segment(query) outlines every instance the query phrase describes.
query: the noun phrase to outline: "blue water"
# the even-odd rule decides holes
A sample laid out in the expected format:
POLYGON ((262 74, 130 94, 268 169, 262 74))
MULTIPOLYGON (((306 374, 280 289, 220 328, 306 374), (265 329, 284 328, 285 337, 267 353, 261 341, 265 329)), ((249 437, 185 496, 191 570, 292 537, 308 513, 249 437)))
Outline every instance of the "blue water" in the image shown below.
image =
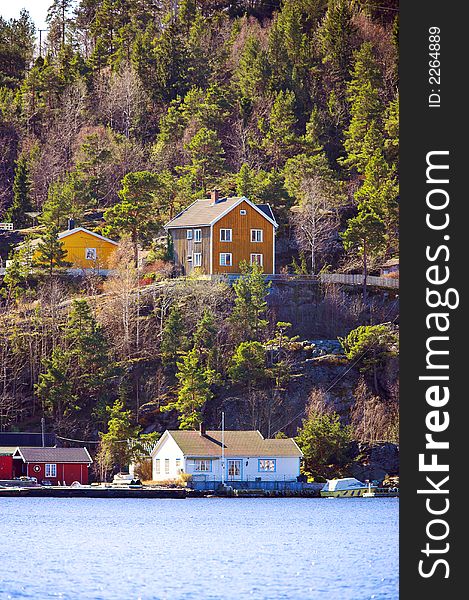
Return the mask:
POLYGON ((325 598, 329 600, 398 599, 398 499, 357 499, 339 500, 290 498, 276 499, 223 499, 217 498, 174 500, 146 499, 53 499, 2 498, 0 502, 0 598, 31 598, 42 600, 53 598, 80 600, 232 600, 295 600, 325 598))

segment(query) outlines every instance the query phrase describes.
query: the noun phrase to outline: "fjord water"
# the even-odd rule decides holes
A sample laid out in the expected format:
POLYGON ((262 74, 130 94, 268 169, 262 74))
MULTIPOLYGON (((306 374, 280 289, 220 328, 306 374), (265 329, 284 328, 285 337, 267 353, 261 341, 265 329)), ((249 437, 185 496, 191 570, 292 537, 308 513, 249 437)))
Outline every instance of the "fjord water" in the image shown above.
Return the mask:
POLYGON ((232 499, 210 498, 178 500, 136 499, 93 499, 1 498, 0 503, 0 598, 94 600, 245 600, 300 600, 326 597, 330 600, 398 599, 398 499, 314 499, 292 498, 266 499, 232 499))

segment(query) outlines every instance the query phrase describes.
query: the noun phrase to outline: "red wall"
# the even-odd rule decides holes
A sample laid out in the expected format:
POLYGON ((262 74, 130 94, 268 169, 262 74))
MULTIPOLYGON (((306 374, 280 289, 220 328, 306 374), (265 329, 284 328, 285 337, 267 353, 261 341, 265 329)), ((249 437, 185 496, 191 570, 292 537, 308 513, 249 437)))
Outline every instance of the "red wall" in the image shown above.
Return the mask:
POLYGON ((54 478, 45 476, 45 463, 28 463, 28 468, 27 472, 29 477, 36 477, 39 483, 45 479, 49 480, 54 485, 62 484, 64 481, 66 485, 69 485, 75 481, 77 481, 82 484, 88 484, 88 465, 85 463, 80 464, 74 463, 57 463, 57 477, 54 478), (38 466, 38 470, 34 469, 38 466))
POLYGON ((13 476, 13 459, 11 455, 6 455, 4 456, 0 456, 0 479, 11 479, 13 476))

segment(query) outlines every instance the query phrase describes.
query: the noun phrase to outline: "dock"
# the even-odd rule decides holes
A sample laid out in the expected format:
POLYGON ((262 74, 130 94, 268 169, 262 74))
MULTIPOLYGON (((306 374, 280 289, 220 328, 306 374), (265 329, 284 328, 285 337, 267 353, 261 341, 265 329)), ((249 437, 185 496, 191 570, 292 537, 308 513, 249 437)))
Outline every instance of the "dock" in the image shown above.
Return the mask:
POLYGON ((7 487, 0 489, 0 497, 31 498, 41 497, 52 498, 123 498, 152 499, 159 498, 182 499, 186 498, 188 494, 186 488, 138 488, 100 487, 96 486, 90 487, 62 487, 42 486, 40 487, 7 487))

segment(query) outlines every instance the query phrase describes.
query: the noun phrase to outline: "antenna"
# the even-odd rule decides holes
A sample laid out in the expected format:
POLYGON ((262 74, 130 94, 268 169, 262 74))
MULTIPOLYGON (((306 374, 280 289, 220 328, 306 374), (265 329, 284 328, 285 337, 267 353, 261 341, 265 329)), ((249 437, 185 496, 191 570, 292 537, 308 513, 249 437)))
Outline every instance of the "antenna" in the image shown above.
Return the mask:
POLYGON ((221 452, 221 456, 222 478, 222 486, 224 486, 225 482, 225 460, 224 439, 225 417, 225 412, 222 412, 222 420, 221 441, 222 445, 221 452))

